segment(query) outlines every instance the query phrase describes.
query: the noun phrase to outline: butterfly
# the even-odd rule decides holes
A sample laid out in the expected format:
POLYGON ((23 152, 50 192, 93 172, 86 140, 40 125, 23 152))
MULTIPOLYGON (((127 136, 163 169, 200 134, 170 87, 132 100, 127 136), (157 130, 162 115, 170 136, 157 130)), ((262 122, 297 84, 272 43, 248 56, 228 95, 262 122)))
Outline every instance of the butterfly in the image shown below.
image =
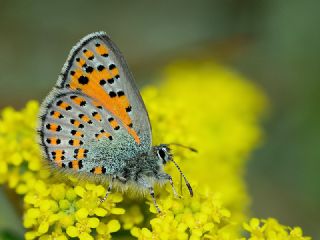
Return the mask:
POLYGON ((172 177, 164 171, 163 166, 169 162, 173 162, 184 179, 191 196, 193 196, 193 190, 180 168, 174 160, 168 144, 161 144, 157 146, 152 146, 151 126, 146 108, 134 80, 122 55, 116 46, 110 39, 105 32, 95 32, 84 37, 71 50, 56 84, 41 105, 38 131, 40 139, 40 143, 44 156, 53 168, 63 172, 85 177, 93 177, 103 182, 109 183, 106 195, 101 201, 105 200, 112 189, 113 183, 117 183, 126 186, 134 186, 143 191, 148 191, 158 212, 160 211, 154 195, 154 184, 170 182, 174 195, 178 195, 174 187, 172 177))

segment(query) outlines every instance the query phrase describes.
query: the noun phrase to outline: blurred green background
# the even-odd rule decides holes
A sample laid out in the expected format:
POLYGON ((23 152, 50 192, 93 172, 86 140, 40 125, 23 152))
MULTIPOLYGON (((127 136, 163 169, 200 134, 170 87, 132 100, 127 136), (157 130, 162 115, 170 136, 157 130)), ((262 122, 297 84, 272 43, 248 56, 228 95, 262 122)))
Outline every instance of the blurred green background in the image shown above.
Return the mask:
MULTIPOLYGON (((271 104, 269 117, 264 124, 266 134, 264 143, 253 155, 246 175, 249 192, 252 198, 252 215, 261 218, 274 217, 286 225, 300 225, 307 234, 320 239, 320 150, 319 146, 320 126, 319 102, 320 98, 320 69, 319 65, 320 49, 320 1, 282 0, 236 0, 214 1, 210 0, 198 1, 82 1, 18 1, 0 0, 0 108, 10 105, 19 108, 31 99, 43 99, 55 82, 70 49, 81 37, 93 31, 102 30, 107 32, 123 52, 139 86, 152 82, 170 61, 181 58, 197 59, 212 58, 240 72, 260 86, 269 97, 271 104)), ((22 232, 21 220, 1 192, 0 197, 0 228, 2 232, 9 230, 22 232)))

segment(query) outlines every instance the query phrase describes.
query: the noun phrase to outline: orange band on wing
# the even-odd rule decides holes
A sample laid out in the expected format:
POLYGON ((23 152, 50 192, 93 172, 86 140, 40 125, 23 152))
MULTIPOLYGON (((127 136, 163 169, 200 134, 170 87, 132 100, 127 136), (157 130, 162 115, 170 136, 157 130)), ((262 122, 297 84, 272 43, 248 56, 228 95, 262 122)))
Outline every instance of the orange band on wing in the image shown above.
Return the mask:
POLYGON ((76 97, 72 97, 73 102, 78 105, 83 106, 81 105, 85 105, 85 101, 86 103, 85 99, 81 98, 82 97, 74 96, 76 97))
POLYGON ((111 71, 111 74, 113 77, 119 74, 119 70, 116 68, 113 69, 109 71, 111 71))
POLYGON ((54 159, 57 163, 58 162, 63 160, 64 152, 63 150, 56 150, 52 152, 54 153, 53 157, 54 155, 54 159))
POLYGON ((111 77, 112 79, 112 75, 105 69, 104 69, 100 71, 95 70, 90 74, 90 78, 94 79, 97 83, 98 82, 103 79, 106 80, 110 79, 111 77))
POLYGON ((99 82, 102 78, 106 78, 111 75, 106 71, 97 72, 95 69, 92 73, 83 76, 81 70, 77 70, 72 76, 72 79, 69 86, 73 89, 80 89, 89 96, 94 99, 98 102, 107 110, 117 117, 122 121, 125 128, 138 144, 140 144, 140 139, 135 130, 127 126, 132 122, 129 115, 123 105, 123 102, 117 97, 109 95, 104 89, 104 88, 100 86, 99 82))
POLYGON ((97 174, 102 174, 102 167, 95 167, 94 170, 94 172, 92 173, 97 174))
POLYGON ((108 53, 108 49, 104 46, 99 44, 96 48, 96 51, 101 55, 109 54, 108 53))
POLYGON ((57 119, 62 117, 62 114, 61 113, 57 111, 53 111, 52 113, 52 117, 57 119))
POLYGON ((80 68, 86 63, 84 59, 80 58, 76 59, 76 61, 77 61, 80 68))
POLYGON ((72 163, 72 169, 76 169, 75 170, 79 169, 79 161, 77 160, 73 160, 72 163))

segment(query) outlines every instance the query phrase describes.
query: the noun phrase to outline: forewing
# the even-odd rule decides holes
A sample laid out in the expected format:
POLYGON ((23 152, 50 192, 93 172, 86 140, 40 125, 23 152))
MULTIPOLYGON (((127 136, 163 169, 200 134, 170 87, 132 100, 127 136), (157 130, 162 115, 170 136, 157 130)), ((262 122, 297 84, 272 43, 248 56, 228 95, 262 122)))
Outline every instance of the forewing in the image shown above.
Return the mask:
POLYGON ((82 39, 71 51, 57 84, 57 88, 67 89, 71 91, 78 91, 90 97, 97 105, 101 105, 105 109, 112 114, 119 123, 128 133, 134 140, 141 150, 145 152, 149 151, 151 144, 151 128, 147 112, 145 106, 138 90, 134 82, 133 78, 121 53, 115 45, 104 32, 97 32, 89 35, 82 39))

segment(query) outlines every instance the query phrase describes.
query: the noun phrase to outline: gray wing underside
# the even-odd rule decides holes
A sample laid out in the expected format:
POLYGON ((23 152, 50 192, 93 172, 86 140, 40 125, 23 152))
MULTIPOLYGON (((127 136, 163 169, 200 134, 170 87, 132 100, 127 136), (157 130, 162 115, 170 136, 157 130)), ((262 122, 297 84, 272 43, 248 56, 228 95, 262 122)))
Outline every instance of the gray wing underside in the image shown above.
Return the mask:
POLYGON ((97 169, 103 167, 104 171, 111 174, 114 171, 128 160, 149 151, 151 147, 151 128, 148 114, 140 94, 134 82, 133 78, 123 57, 119 50, 104 32, 99 32, 88 35, 84 38, 72 49, 66 62, 58 79, 57 84, 43 103, 41 107, 40 122, 39 126, 40 140, 43 150, 47 159, 61 167, 67 167, 86 172, 89 171, 95 173, 97 169), (111 65, 115 65, 119 71, 112 84, 106 84, 101 86, 106 93, 115 93, 124 92, 129 101, 132 109, 129 113, 134 129, 140 138, 141 143, 137 145, 126 129, 125 125, 118 116, 99 104, 96 98, 90 96, 80 89, 72 89, 70 85, 72 85, 71 71, 75 71, 82 72, 83 76, 88 76, 86 70, 90 67, 95 70, 102 66, 106 68, 111 65), (103 44, 109 49, 108 57, 99 56, 95 51, 96 44, 103 44), (95 53, 94 59, 90 60, 84 53, 84 49, 95 53), (80 66, 75 61, 79 58, 86 59, 85 66, 80 66))
POLYGON ((114 57, 115 61, 120 66, 120 78, 121 80, 121 75, 125 77, 122 78, 127 80, 123 81, 120 81, 119 87, 124 89, 124 91, 128 93, 128 97, 133 109, 136 109, 132 113, 132 118, 136 127, 138 134, 139 135, 143 134, 148 135, 149 139, 148 140, 151 148, 151 126, 147 110, 144 103, 140 93, 136 85, 132 74, 128 67, 126 62, 122 54, 115 44, 112 42, 108 36, 104 34, 103 38, 107 46, 109 46, 114 57))
POLYGON ((40 124, 39 128, 40 140, 46 159, 59 166, 73 168, 69 162, 82 160, 81 165, 84 165, 79 170, 84 171, 91 170, 93 166, 87 160, 90 154, 90 144, 103 140, 111 142, 114 141, 115 137, 121 129, 115 130, 110 124, 109 120, 113 116, 105 110, 93 104, 92 100, 86 96, 78 92, 63 91, 59 90, 54 90, 47 98, 41 107, 40 124))
POLYGON ((118 79, 114 78, 114 84, 107 84, 103 86, 105 91, 109 93, 114 92, 124 91, 129 100, 132 110, 130 115, 135 130, 141 139, 141 146, 148 151, 151 147, 152 143, 151 130, 151 126, 147 110, 139 91, 136 85, 132 74, 122 54, 116 45, 110 39, 105 32, 97 32, 88 35, 81 40, 71 51, 62 71, 57 83, 57 88, 67 88, 71 81, 69 72, 73 70, 75 59, 80 58, 86 58, 82 50, 86 49, 93 52, 97 43, 105 45, 109 49, 107 58, 95 55, 94 59, 86 62, 90 67, 96 68, 100 65, 107 67, 114 64, 119 69, 119 74, 118 79))

